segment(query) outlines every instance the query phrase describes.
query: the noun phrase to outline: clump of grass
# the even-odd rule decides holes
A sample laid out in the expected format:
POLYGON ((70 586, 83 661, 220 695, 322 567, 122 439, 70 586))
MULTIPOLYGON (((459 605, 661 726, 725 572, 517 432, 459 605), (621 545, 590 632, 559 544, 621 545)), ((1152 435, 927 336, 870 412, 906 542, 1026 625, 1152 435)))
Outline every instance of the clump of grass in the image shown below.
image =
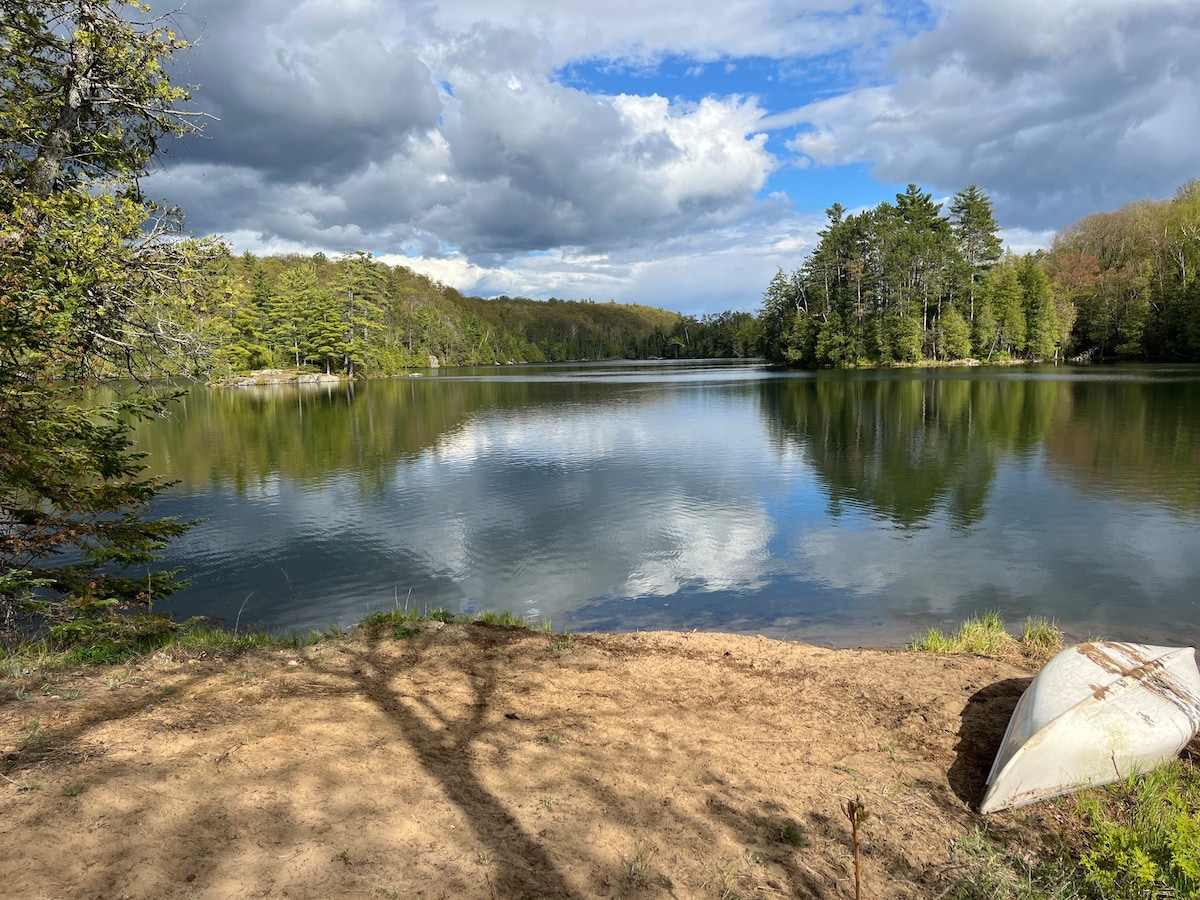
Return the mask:
POLYGON ((553 652, 561 652, 573 649, 573 635, 569 633, 564 633, 560 635, 555 635, 551 633, 548 638, 548 651, 553 652))
POLYGON ((483 624, 516 627, 525 628, 526 624, 523 618, 515 615, 508 611, 498 612, 486 610, 475 617, 475 621, 483 624))
POLYGON ((781 840, 785 843, 795 848, 800 849, 806 848, 810 844, 797 823, 791 819, 787 819, 779 826, 779 835, 781 840))
POLYGON ((1026 620, 1020 640, 1022 653, 1029 658, 1041 661, 1046 661, 1063 649, 1063 635, 1055 622, 1042 617, 1031 617, 1026 620))
POLYGON ((655 848, 642 839, 635 840, 632 854, 627 857, 621 856, 628 868, 629 878, 635 886, 643 888, 649 885, 652 874, 651 864, 655 853, 655 848))
POLYGON ((700 884, 702 889, 715 894, 723 900, 734 900, 738 896, 735 890, 738 881, 742 876, 742 871, 737 861, 732 861, 718 866, 715 874, 700 884))
POLYGON ((22 736, 21 749, 26 750, 41 747, 45 742, 45 736, 41 728, 40 720, 35 718, 30 721, 21 731, 22 736))
POLYGON ((967 900, 1031 900, 1035 898, 1098 898, 1113 900, 1200 896, 1200 770, 1192 760, 1181 759, 1136 777, 1053 801, 1059 830, 1074 835, 1070 843, 1030 856, 1023 847, 1014 849, 1010 835, 994 835, 981 827, 954 842, 952 854, 956 879, 943 896, 967 900))
POLYGON ((914 638, 909 644, 910 649, 921 652, 942 653, 960 653, 996 657, 1023 657, 1043 661, 1062 649, 1062 634, 1055 623, 1042 617, 1032 617, 1026 620, 1020 640, 1008 633, 998 612, 990 611, 964 620, 951 635, 932 627, 924 635, 914 638))

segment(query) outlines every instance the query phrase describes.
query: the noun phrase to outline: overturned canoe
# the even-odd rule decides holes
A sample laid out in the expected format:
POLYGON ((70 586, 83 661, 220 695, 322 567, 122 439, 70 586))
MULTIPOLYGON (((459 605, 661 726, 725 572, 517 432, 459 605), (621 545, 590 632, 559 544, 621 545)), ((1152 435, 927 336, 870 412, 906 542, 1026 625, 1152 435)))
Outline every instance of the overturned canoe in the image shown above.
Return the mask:
POLYGON ((1176 756, 1200 729, 1200 676, 1193 648, 1172 648, 1120 642, 1088 642, 1063 650, 1046 664, 1018 701, 987 781, 988 787, 979 810, 984 814, 1023 805, 1087 787, 1113 782, 1134 773, 1144 772, 1176 756))

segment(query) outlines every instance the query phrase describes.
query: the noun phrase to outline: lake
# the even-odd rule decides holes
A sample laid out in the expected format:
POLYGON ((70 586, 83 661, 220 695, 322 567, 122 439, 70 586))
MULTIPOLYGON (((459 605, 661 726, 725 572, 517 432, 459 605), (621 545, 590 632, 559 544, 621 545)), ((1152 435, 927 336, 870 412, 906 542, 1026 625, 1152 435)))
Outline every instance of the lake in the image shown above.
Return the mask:
POLYGON ((775 371, 751 362, 620 362, 596 364, 447 369, 417 377, 333 385, 189 390, 171 417, 141 424, 136 437, 153 471, 179 481, 156 502, 155 514, 204 520, 169 548, 165 564, 182 566, 195 583, 157 608, 279 630, 345 627, 380 609, 504 610, 567 631, 671 629, 740 632, 844 646, 901 644, 917 632, 994 609, 1014 628, 1032 614, 1054 618, 1072 639, 1096 636, 1177 644, 1200 642, 1200 366, 950 368, 806 373, 775 371))

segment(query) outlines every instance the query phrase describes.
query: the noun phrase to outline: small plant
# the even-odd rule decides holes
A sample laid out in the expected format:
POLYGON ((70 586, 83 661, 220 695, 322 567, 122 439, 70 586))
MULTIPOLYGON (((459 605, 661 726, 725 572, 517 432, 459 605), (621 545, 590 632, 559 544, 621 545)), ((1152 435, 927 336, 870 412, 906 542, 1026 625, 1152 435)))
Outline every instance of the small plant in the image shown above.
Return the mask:
POLYGON ((65 797, 75 797, 84 791, 84 785, 77 783, 69 783, 63 786, 62 792, 65 797))
POLYGON ((1200 897, 1200 770, 1184 762, 1177 761, 1141 777, 1110 786, 1095 800, 1082 802, 1077 810, 1092 834, 1091 845, 1079 860, 1087 883, 1100 897, 1200 897))
POLYGON ((347 866, 351 865, 348 849, 343 849, 332 856, 330 861, 340 861, 347 866))
POLYGON ((997 612, 989 612, 965 620, 951 636, 935 628, 931 628, 923 637, 915 639, 910 645, 911 649, 922 652, 945 653, 964 653, 995 656, 1010 652, 1015 640, 1006 630, 997 612))
POLYGON ((544 808, 549 811, 553 811, 556 800, 555 795, 551 794, 543 797, 541 803, 544 808))
POLYGON ((32 719, 22 730, 22 740, 21 745, 22 749, 31 749, 39 747, 43 745, 45 741, 44 733, 41 730, 39 719, 32 719))
POLYGON ((488 865, 494 860, 494 854, 490 851, 479 850, 476 855, 477 859, 481 865, 488 865))
POLYGON ((525 621, 520 617, 514 616, 511 612, 505 611, 498 613, 490 610, 486 610, 476 617, 475 621, 483 624, 516 627, 525 627, 525 621))
POLYGON ((734 889, 738 880, 743 875, 737 861, 732 861, 718 867, 717 872, 710 878, 701 883, 701 889, 714 893, 723 900, 736 900, 737 896, 734 889))
POLYGON ((40 790, 41 786, 40 783, 29 781, 23 781, 18 786, 18 792, 25 793, 40 790))
POLYGON ((556 734, 547 732, 542 734, 539 739, 545 743, 553 745, 557 745, 561 743, 561 737, 556 734))
POLYGON ((408 625, 398 625, 393 632, 393 639, 398 641, 409 639, 419 634, 419 629, 408 625))
POLYGON ((637 887, 645 887, 649 884, 652 872, 651 864, 656 850, 643 840, 639 839, 635 841, 632 856, 622 858, 627 865, 630 879, 637 887))
POLYGON ((782 841, 793 847, 800 849, 807 847, 809 843, 797 823, 793 819, 788 819, 781 824, 779 833, 782 841))
POLYGON ((1063 636, 1056 623, 1043 617, 1030 617, 1026 621, 1021 638, 1022 653, 1033 660, 1046 661, 1063 649, 1063 636))
POLYGON ((551 634, 548 639, 548 650, 551 652, 559 652, 573 649, 573 635, 569 633, 564 633, 560 635, 551 634))
POLYGON ((83 691, 79 689, 68 689, 60 692, 60 696, 65 700, 76 700, 83 696, 83 691))

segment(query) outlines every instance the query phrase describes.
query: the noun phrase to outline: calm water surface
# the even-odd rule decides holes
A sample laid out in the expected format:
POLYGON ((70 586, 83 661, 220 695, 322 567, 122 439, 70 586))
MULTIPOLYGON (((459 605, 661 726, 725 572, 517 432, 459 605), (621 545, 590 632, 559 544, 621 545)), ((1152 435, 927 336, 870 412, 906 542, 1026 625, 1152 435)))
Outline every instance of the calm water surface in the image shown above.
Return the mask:
POLYGON ((180 480, 156 511, 204 521, 171 547, 166 563, 183 566, 195 584, 170 600, 170 611, 280 629, 345 626, 394 605, 472 612, 506 610, 568 630, 702 629, 766 634, 840 645, 899 644, 918 631, 995 609, 1012 625, 1033 614, 1054 617, 1071 637, 1103 636, 1177 643, 1200 640, 1200 367, 950 369, 836 373, 778 373, 747 363, 618 363, 610 364, 450 370, 431 376, 316 388, 192 389, 172 418, 144 425, 137 437, 155 472, 180 480))

